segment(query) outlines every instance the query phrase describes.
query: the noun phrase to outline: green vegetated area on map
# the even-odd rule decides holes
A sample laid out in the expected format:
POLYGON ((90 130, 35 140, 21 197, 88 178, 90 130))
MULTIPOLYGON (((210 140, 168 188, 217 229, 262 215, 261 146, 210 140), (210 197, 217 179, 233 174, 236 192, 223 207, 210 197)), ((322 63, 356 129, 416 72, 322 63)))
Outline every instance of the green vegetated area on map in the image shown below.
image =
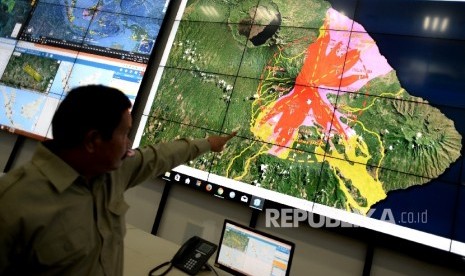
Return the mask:
POLYGON ((245 252, 246 249, 248 244, 249 238, 245 235, 237 232, 233 230, 226 230, 223 237, 224 242, 222 243, 226 246, 233 248, 242 252, 245 252))
POLYGON ((342 188, 346 189, 358 206, 369 208, 367 200, 352 179, 344 174, 341 168, 331 165, 333 152, 342 154, 345 165, 354 171, 364 171, 372 178, 374 183, 381 183, 384 192, 425 183, 438 176, 460 156, 461 138, 452 121, 422 99, 410 96, 401 86, 394 71, 372 80, 357 93, 329 94, 328 99, 331 104, 337 105, 341 122, 352 128, 358 135, 354 156, 368 159, 361 164, 351 160, 340 135, 335 133, 327 144, 322 125, 300 126, 296 140, 288 147, 292 148, 285 157, 280 158, 268 152, 279 148, 267 141, 263 141, 251 131, 256 119, 265 107, 286 95, 293 89, 295 80, 302 67, 306 50, 310 44, 316 40, 329 4, 323 1, 291 1, 260 1, 261 8, 272 14, 279 11, 282 20, 280 28, 261 45, 254 45, 244 32, 248 30, 256 36, 261 28, 253 29, 250 25, 252 15, 256 9, 256 1, 189 1, 173 45, 167 65, 185 70, 165 68, 150 115, 141 144, 163 141, 185 136, 198 138, 205 137, 206 131, 201 128, 228 133, 237 129, 239 136, 231 140, 223 153, 205 155, 189 163, 192 167, 299 198, 310 200, 332 207, 347 209, 347 197, 342 188), (214 7, 217 13, 207 19, 200 9, 201 5, 214 7), (190 22, 186 20, 213 21, 209 22, 190 22))
MULTIPOLYGON (((191 139, 204 138, 215 133, 213 133, 202 129, 192 127, 185 125, 164 120, 157 119, 153 117, 149 117, 141 140, 140 145, 152 145, 171 141, 177 139, 186 138, 191 139)), ((213 152, 209 152, 188 163, 188 165, 194 168, 205 171, 209 171, 212 161, 215 156, 213 152)), ((163 145, 159 144, 158 147, 163 148, 163 145)))
POLYGON ((168 59, 167 66, 185 69, 196 70, 200 70, 206 72, 231 75, 236 75, 238 69, 240 64, 246 38, 242 38, 242 43, 236 41, 229 33, 228 25, 216 23, 182 21, 180 25, 168 59))
MULTIPOLYGON (((346 209, 346 197, 344 193, 340 189, 337 177, 341 177, 341 175, 333 168, 327 162, 323 162, 319 176, 319 180, 318 185, 315 189, 315 193, 311 199, 315 202, 325 205, 341 209, 346 209)), ((357 202, 363 206, 366 206, 366 200, 360 196, 356 188, 352 184, 349 179, 348 181, 344 181, 345 185, 350 189, 357 202)))
POLYGON ((338 105, 362 108, 364 104, 369 107, 359 113, 353 126, 357 133, 362 133, 372 155, 372 157, 367 164, 376 167, 386 168, 389 170, 381 170, 379 177, 386 191, 408 187, 414 184, 421 184, 439 176, 460 155, 461 141, 461 136, 455 129, 453 121, 449 119, 438 109, 430 105, 421 98, 411 96, 401 88, 394 71, 384 76, 373 80, 360 91, 368 94, 344 94, 338 98, 338 105), (372 132, 365 131, 359 122, 363 122, 363 126, 372 132), (379 95, 384 97, 375 97, 379 95))
POLYGON ((266 44, 257 47, 249 42, 243 58, 239 72, 239 76, 261 79, 265 78, 264 71, 265 66, 275 66, 275 71, 272 77, 268 76, 267 81, 294 83, 302 65, 304 57, 304 52, 310 43, 314 41, 318 35, 318 29, 307 29, 291 27, 282 27, 275 33, 274 38, 270 38, 266 44))
POLYGON ((228 76, 194 71, 165 68, 152 108, 150 115, 156 117, 189 125, 220 131, 222 123, 226 114, 227 106, 231 96, 232 89, 227 90, 228 86, 232 87, 235 78, 228 76))
MULTIPOLYGON (((318 176, 321 168, 321 163, 316 163, 296 162, 285 159, 276 158, 275 156, 267 154, 265 150, 270 148, 269 144, 248 140, 239 139, 232 139, 225 150, 216 158, 213 161, 211 172, 216 174, 225 176, 268 189, 297 197, 312 200, 319 180, 318 176)), ((314 158, 311 153, 297 152, 295 158, 306 160, 314 158)))
POLYGON ((20 55, 14 54, 12 55, 0 80, 2 82, 17 88, 26 88, 42 92, 44 92, 53 79, 59 67, 57 60, 23 53, 19 54, 20 55))
MULTIPOLYGON (((189 0, 182 18, 182 20, 219 22, 232 23, 247 23, 246 19, 250 19, 255 18, 255 8, 259 2, 260 6, 272 11, 279 11, 282 19, 281 26, 288 26, 312 28, 319 28, 324 20, 325 12, 330 6, 329 2, 323 1, 302 1, 290 0, 292 1, 282 0, 273 1, 267 0, 248 0, 244 1, 240 0, 226 0, 222 1, 208 0, 189 0), (205 14, 205 7, 216 12, 205 14)), ((263 24, 266 22, 263 18, 258 18, 252 23, 263 24)))

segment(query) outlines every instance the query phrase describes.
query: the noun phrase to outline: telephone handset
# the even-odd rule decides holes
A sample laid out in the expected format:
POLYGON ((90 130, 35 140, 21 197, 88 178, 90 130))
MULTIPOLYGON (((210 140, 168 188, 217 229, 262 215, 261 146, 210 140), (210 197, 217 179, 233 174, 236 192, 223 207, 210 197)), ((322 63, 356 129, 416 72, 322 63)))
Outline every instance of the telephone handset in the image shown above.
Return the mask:
POLYGON ((172 265, 185 272, 191 275, 197 274, 204 265, 217 249, 217 245, 216 245, 197 236, 194 236, 188 240, 183 244, 179 250, 175 255, 171 261, 172 265))

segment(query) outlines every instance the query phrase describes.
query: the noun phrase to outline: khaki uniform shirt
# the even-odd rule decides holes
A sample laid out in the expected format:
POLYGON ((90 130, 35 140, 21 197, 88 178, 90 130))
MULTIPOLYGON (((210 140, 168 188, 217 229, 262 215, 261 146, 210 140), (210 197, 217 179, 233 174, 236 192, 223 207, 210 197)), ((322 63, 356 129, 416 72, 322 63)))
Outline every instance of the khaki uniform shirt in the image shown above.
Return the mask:
POLYGON ((30 162, 0 178, 0 275, 61 275, 97 276, 102 275, 115 276, 122 275, 123 267, 123 240, 125 232, 125 216, 128 206, 123 197, 124 191, 142 182, 150 177, 158 176, 178 165, 186 162, 209 150, 210 146, 206 139, 190 140, 184 139, 136 150, 136 156, 126 158, 119 169, 100 176, 88 183, 72 168, 41 143, 30 162))

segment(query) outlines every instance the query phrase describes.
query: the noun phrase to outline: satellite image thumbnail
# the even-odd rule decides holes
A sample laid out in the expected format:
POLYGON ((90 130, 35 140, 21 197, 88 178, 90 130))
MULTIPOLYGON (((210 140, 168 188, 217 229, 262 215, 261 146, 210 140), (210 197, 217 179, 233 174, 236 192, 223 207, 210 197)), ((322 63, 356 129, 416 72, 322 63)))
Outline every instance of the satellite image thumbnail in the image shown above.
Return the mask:
POLYGON ((243 252, 245 251, 249 242, 249 238, 245 235, 241 233, 239 233, 233 230, 226 230, 223 239, 224 239, 223 243, 224 245, 240 251, 243 252))
MULTIPOLYGON (((165 69, 146 125, 141 144, 170 140, 176 136, 180 124, 215 131, 230 132, 239 128, 238 137, 232 140, 225 150, 211 159, 210 172, 222 176, 303 199, 365 215, 373 205, 387 197, 388 192, 427 183, 443 174, 461 155, 462 137, 453 121, 423 98, 411 94, 403 88, 394 69, 362 25, 334 9, 325 1, 292 1, 278 0, 246 1, 197 0, 188 2, 166 66, 181 69, 165 69), (215 8, 206 19, 206 6, 215 8)), ((204 137, 192 131, 190 136, 204 137)))
POLYGON ((31 9, 32 9, 32 5, 30 1, 5 0, 0 0, 0 37, 12 37, 12 33, 17 24, 23 24, 27 18, 31 9))
POLYGON ((11 57, 1 78, 0 82, 18 88, 26 88, 41 92, 47 92, 47 90, 51 84, 60 65, 58 61, 53 59, 22 53, 15 52, 11 57))

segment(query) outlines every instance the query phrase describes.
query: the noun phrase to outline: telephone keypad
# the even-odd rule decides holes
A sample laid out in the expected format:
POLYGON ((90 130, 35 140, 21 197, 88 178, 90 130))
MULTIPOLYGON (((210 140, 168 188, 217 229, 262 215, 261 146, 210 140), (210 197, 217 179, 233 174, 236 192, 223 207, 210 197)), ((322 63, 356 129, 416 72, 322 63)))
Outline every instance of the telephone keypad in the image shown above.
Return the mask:
POLYGON ((185 265, 183 266, 186 267, 187 269, 191 269, 196 265, 197 261, 193 259, 189 259, 185 265))

